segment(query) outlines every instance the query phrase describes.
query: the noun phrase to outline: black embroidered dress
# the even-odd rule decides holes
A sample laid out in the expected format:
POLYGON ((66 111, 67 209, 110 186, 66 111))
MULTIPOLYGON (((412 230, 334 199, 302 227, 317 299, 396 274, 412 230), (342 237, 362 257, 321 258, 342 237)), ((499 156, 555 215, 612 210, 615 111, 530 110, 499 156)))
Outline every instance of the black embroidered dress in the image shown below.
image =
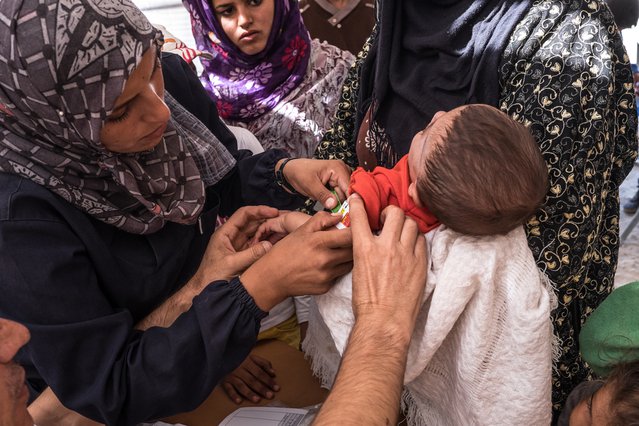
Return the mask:
MULTIPOLYGON (((631 169, 637 154, 637 123, 629 61, 611 14, 600 2, 560 1, 536 0, 516 26, 502 54, 499 69, 500 100, 498 108, 530 127, 539 144, 548 166, 551 186, 546 205, 526 226, 529 244, 539 266, 554 283, 560 306, 552 313, 555 333, 561 340, 561 352, 553 379, 553 407, 556 415, 571 389, 591 374, 580 359, 577 336, 584 320, 612 290, 619 246, 619 186, 631 169)), ((368 131, 358 138, 359 129, 355 129, 360 81, 361 67, 377 35, 376 29, 346 79, 333 127, 325 135, 316 152, 316 157, 342 159, 353 167, 358 166, 357 139, 377 154, 377 165, 391 167, 402 153, 393 152, 393 145, 378 122, 369 123, 368 131)))

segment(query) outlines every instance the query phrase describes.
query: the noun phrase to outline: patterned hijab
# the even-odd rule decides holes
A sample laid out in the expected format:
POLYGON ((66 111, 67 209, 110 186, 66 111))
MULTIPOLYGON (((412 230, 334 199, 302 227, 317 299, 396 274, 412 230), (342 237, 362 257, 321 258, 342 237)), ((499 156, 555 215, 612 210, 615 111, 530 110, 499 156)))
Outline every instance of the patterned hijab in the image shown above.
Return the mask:
POLYGON ((499 94, 498 67, 505 47, 515 26, 530 8, 531 0, 381 0, 379 8, 379 34, 362 68, 358 113, 358 125, 362 122, 369 106, 373 106, 374 119, 390 137, 395 152, 400 156, 407 153, 413 136, 427 124, 438 110, 448 111, 463 104, 483 103, 498 107, 499 94))
MULTIPOLYGON (((193 130, 184 128, 172 118, 161 143, 151 151, 134 154, 111 153, 100 143, 100 132, 129 76, 149 48, 157 48, 161 42, 161 35, 129 0, 1 0, 0 5, 0 170, 25 177, 47 188, 93 217, 131 233, 145 234, 160 230, 166 221, 193 223, 201 211, 206 197, 198 164, 210 177, 209 183, 219 180, 234 163, 229 153, 215 144, 205 146, 193 130)), ((182 112, 176 102, 167 99, 171 113, 182 112)))
POLYGON ((301 17, 297 0, 274 0, 274 14, 272 27, 265 49, 254 56, 245 54, 229 40, 217 19, 211 5, 212 0, 182 0, 191 16, 193 35, 199 50, 211 53, 214 57, 209 60, 202 58, 204 69, 201 79, 208 92, 216 98, 218 110, 222 117, 237 121, 250 121, 270 111, 303 81, 310 57, 310 37, 301 17))

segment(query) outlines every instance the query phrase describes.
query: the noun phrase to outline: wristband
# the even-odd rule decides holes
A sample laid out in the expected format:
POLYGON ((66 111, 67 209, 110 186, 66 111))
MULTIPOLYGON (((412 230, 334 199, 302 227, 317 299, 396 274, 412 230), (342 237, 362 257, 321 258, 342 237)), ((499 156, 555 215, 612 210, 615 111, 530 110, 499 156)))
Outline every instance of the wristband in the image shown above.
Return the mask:
POLYGON ((278 185, 294 195, 300 195, 296 189, 288 182, 283 172, 285 167, 288 162, 296 158, 285 158, 278 170, 275 171, 275 181, 278 185))

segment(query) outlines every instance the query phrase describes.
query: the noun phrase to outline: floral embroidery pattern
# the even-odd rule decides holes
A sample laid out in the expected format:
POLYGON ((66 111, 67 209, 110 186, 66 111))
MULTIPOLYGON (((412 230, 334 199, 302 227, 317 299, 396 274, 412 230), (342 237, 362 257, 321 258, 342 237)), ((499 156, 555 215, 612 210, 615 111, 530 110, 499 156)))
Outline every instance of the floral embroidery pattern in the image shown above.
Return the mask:
MULTIPOLYGON (((296 85, 296 82, 292 81, 287 81, 277 90, 273 92, 272 99, 275 103, 277 105, 282 99, 286 97, 286 95, 292 92, 296 85)), ((323 76, 313 76, 317 78, 321 78, 323 76)), ((277 110, 280 107, 276 107, 277 110)))
POLYGON ((229 77, 229 81, 234 82, 242 81, 247 79, 247 78, 250 74, 251 70, 249 69, 235 68, 230 72, 229 77))
POLYGON ((307 44, 298 34, 291 42, 284 52, 282 59, 282 61, 288 70, 292 70, 306 54, 307 44))
POLYGON ((249 71, 249 79, 256 81, 264 85, 268 83, 272 76, 272 70, 273 68, 271 63, 267 63, 263 62, 265 63, 261 63, 254 68, 249 71))
POLYGON ((264 114, 266 108, 262 105, 258 104, 249 104, 244 108, 240 109, 240 116, 243 117, 248 118, 261 115, 264 114))

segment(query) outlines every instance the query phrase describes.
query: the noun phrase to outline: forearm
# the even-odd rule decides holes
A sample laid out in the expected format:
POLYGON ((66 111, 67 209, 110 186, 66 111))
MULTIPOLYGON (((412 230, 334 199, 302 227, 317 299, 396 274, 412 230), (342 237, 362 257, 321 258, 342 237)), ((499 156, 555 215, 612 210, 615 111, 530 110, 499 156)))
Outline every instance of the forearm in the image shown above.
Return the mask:
MULTIPOLYGON (((213 282, 198 296, 194 298, 192 307, 172 323, 171 327, 151 327, 143 332, 131 331, 131 324, 126 322, 127 314, 123 312, 80 324, 39 327, 34 328, 34 334, 39 338, 33 340, 32 352, 39 370, 45 372, 44 379, 54 390, 65 406, 91 419, 110 424, 132 424, 192 410, 207 397, 220 379, 237 367, 254 346, 262 314, 258 311, 247 294, 237 284, 222 282, 213 282), (46 343, 42 337, 45 332, 51 336, 46 343), (78 345, 79 338, 85 344, 78 345)), ((49 403, 39 407, 45 415, 69 414, 59 407, 49 403)))
POLYGON ((54 426, 58 425, 77 426, 100 426, 101 424, 87 418, 63 406, 62 404, 50 388, 46 388, 40 395, 28 408, 29 413, 33 419, 34 423, 40 426, 54 426))
POLYGON ((246 205, 267 205, 284 210, 293 210, 301 205, 303 200, 298 196, 291 194, 279 186, 275 181, 275 170, 277 162, 287 156, 285 152, 277 149, 269 149, 262 153, 239 160, 237 164, 238 187, 246 205))
POLYGON ((197 296, 193 298, 191 308, 177 318, 169 328, 153 327, 143 333, 137 348, 130 350, 126 359, 128 371, 136 371, 134 381, 123 390, 132 409, 121 409, 120 416, 110 424, 125 424, 159 418, 194 409, 206 398, 223 377, 237 367, 255 344, 260 320, 265 314, 257 309, 249 295, 244 291, 238 282, 212 282, 197 296))
POLYGON ((371 321, 366 318, 360 318, 351 332, 349 342, 340 367, 334 387, 315 420, 314 425, 352 424, 382 425, 395 424, 398 414, 409 341, 406 337, 398 337, 404 333, 399 333, 381 320, 371 321))
POLYGON ((137 324, 135 328, 143 331, 151 327, 168 327, 183 313, 190 309, 192 305, 193 298, 197 296, 206 285, 206 283, 203 283, 200 274, 196 273, 189 282, 165 301, 137 324))

